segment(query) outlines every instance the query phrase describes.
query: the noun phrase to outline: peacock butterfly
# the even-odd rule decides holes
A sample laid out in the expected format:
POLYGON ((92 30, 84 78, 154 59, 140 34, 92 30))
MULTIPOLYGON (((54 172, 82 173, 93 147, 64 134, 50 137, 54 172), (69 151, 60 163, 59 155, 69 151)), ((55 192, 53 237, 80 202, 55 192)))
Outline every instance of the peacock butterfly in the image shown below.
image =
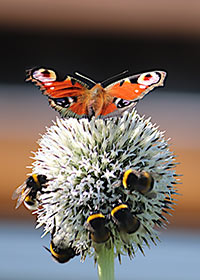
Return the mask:
MULTIPOLYGON (((64 80, 59 81, 57 73, 53 70, 44 68, 34 68, 27 71, 27 76, 26 81, 30 81, 34 83, 39 87, 43 94, 48 96, 50 106, 59 112, 62 117, 89 118, 93 116, 97 118, 107 118, 120 115, 126 110, 131 110, 137 103, 141 99, 150 91, 159 86, 162 86, 167 72, 161 71, 154 71, 138 74, 121 79, 104 87, 103 83, 96 83, 92 81, 94 85, 90 87, 88 82, 86 83, 68 75, 64 80)), ((81 76, 81 75, 77 73, 75 74, 81 76)), ((87 78, 90 82, 91 80, 87 78)))

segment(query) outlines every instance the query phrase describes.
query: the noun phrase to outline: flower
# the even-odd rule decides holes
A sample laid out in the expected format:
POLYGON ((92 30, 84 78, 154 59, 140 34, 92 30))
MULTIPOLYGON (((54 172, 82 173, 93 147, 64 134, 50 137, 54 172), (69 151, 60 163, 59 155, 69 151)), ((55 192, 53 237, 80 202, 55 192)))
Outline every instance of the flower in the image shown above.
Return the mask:
POLYGON ((33 173, 46 175, 49 181, 44 193, 39 194, 39 205, 36 211, 37 217, 37 227, 44 226, 44 234, 51 232, 52 237, 61 238, 65 246, 69 246, 84 259, 87 255, 96 257, 99 246, 114 246, 115 255, 120 258, 120 254, 127 254, 133 258, 138 248, 142 253, 145 246, 150 246, 150 242, 156 243, 159 238, 155 226, 165 227, 167 220, 163 213, 168 213, 168 209, 172 209, 174 203, 173 194, 177 193, 176 185, 177 180, 174 168, 176 164, 173 153, 169 149, 168 140, 165 140, 163 132, 159 131, 157 126, 151 123, 150 118, 140 117, 135 110, 131 112, 125 112, 121 118, 114 118, 105 120, 92 118, 92 120, 84 119, 57 119, 42 137, 39 142, 40 149, 34 154, 33 173), (122 177, 127 170, 136 172, 145 172, 153 178, 153 189, 146 193, 135 190, 130 191, 127 187, 123 186, 122 177), (116 211, 122 209, 132 215, 136 224, 134 232, 128 233, 121 230, 115 215, 116 211), (91 225, 93 218, 102 219, 102 225, 108 234, 105 242, 98 244, 97 239, 91 225))

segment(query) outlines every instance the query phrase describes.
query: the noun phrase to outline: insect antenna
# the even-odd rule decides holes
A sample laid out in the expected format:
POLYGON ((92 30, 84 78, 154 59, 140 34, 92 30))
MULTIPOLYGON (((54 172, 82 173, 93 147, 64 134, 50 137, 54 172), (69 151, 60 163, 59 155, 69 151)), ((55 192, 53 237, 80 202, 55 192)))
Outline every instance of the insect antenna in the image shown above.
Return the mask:
POLYGON ((126 70, 113 76, 106 79, 102 82, 100 83, 102 84, 106 83, 111 80, 115 79, 121 76, 123 76, 130 71, 126 70))
POLYGON ((74 74, 86 80, 87 80, 96 85, 97 83, 91 79, 77 72, 74 73, 74 74))

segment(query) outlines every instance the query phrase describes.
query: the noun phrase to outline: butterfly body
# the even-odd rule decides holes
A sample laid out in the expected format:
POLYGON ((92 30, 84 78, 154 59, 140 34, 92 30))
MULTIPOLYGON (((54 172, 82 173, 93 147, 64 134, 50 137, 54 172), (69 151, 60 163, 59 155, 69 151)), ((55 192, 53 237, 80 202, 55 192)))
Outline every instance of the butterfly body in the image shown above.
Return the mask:
POLYGON ((39 87, 43 94, 48 96, 50 106, 59 112, 62 117, 89 118, 93 117, 98 118, 103 118, 103 119, 115 116, 120 115, 126 110, 132 109, 140 99, 144 97, 148 92, 159 86, 162 86, 166 75, 166 73, 162 71, 155 71, 139 74, 120 80, 105 87, 103 87, 103 83, 97 83, 92 87, 85 83, 73 77, 67 76, 64 80, 60 81, 58 79, 57 73, 53 70, 42 68, 28 70, 27 81, 33 82, 39 87))

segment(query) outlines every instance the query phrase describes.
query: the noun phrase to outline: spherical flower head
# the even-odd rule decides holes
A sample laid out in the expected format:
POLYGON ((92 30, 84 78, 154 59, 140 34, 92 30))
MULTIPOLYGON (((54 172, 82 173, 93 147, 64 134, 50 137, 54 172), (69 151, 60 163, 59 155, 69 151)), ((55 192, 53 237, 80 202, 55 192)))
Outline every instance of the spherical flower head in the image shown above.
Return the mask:
POLYGON ((143 254, 143 246, 150 246, 150 240, 154 243, 159 238, 154 226, 164 227, 167 220, 162 214, 174 204, 172 196, 176 192, 175 185, 177 181, 174 168, 175 164, 173 153, 169 149, 168 141, 164 139, 164 133, 159 131, 157 127, 144 117, 140 117, 135 110, 131 112, 125 112, 122 117, 103 120, 93 118, 92 120, 84 119, 79 120, 71 118, 67 119, 56 119, 55 123, 48 129, 39 142, 40 147, 34 156, 33 173, 46 175, 49 181, 44 193, 39 195, 39 204, 37 212, 37 227, 44 225, 45 234, 56 230, 56 237, 72 247, 76 253, 81 255, 83 260, 86 256, 96 255, 99 246, 114 246, 116 257, 126 253, 131 257, 135 255, 138 248, 143 254), (134 172, 145 172, 153 177, 153 188, 147 192, 141 192, 136 189, 130 190, 123 182, 123 174, 128 170, 134 170, 134 172), (135 230, 127 230, 123 228, 124 220, 120 225, 120 218, 115 215, 117 211, 122 212, 122 220, 127 210, 128 216, 135 225, 135 230), (103 224, 99 225, 104 229, 105 240, 102 241, 102 236, 96 235, 95 229, 91 227, 91 221, 95 218, 104 218, 103 224))

